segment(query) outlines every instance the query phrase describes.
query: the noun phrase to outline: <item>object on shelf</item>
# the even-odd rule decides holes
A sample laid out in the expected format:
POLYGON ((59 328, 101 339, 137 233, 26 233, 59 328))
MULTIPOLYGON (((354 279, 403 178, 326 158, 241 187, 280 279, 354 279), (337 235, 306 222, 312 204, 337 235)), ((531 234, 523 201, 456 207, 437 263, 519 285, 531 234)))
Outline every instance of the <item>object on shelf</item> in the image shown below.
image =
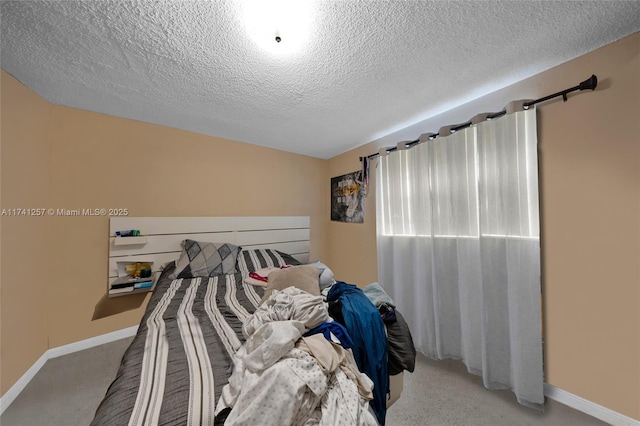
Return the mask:
POLYGON ((143 284, 147 283, 152 284, 152 280, 149 278, 135 278, 127 276, 118 277, 118 278, 112 282, 110 288, 112 289, 116 289, 128 287, 139 288, 143 288, 147 286, 140 287, 139 284, 143 284))
POLYGON ((153 284, 152 281, 144 281, 146 282, 141 282, 134 284, 134 289, 150 288, 153 284))
POLYGON ((118 267, 119 277, 126 276, 134 278, 148 278, 151 276, 153 263, 151 262, 118 262, 118 267), (121 273, 120 264, 122 264, 124 273, 125 274, 121 273))
POLYGON ((117 231, 115 232, 115 236, 120 237, 133 237, 140 236, 140 230, 126 230, 122 231, 117 231))
POLYGON ((122 261, 117 263, 118 277, 110 284, 109 289, 110 292, 115 289, 129 288, 136 289, 149 288, 153 286, 153 280, 152 276, 153 272, 153 262, 132 262, 122 261))

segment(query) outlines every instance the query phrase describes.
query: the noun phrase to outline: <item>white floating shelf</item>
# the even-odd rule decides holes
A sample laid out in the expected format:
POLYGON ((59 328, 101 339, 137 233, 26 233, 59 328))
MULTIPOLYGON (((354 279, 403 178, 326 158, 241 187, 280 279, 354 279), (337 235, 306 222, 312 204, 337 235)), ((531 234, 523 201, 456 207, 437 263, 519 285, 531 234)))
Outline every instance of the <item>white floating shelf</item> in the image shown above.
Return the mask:
POLYGON ((131 287, 119 289, 109 289, 108 293, 108 297, 116 297, 129 295, 133 294, 142 293, 153 292, 155 287, 155 283, 152 287, 148 287, 135 289, 131 287))
POLYGON ((122 237, 118 236, 114 237, 114 243, 116 246, 129 245, 142 245, 147 243, 147 237, 146 235, 144 236, 134 236, 122 237))

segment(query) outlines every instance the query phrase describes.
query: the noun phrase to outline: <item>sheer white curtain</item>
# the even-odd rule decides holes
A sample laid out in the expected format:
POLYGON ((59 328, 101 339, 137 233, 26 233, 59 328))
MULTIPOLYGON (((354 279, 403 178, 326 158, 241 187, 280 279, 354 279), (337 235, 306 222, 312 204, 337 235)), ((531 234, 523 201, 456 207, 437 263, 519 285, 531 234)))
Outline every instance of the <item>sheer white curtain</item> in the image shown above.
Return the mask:
POLYGON ((521 404, 541 409, 543 405, 543 378, 536 113, 534 109, 504 115, 498 119, 482 122, 447 136, 421 142, 417 146, 388 153, 381 151, 376 183, 378 263, 380 284, 389 292, 410 325, 417 349, 433 359, 462 359, 472 373, 481 375, 487 388, 511 388, 521 404))

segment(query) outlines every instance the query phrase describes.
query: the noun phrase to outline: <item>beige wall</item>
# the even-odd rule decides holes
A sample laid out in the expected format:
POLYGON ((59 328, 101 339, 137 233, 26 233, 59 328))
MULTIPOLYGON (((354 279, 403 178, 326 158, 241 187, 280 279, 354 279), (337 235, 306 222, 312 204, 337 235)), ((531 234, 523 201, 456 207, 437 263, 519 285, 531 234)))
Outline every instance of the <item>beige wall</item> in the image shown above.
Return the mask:
MULTIPOLYGON (((377 282, 375 191, 375 169, 376 161, 372 161, 370 167, 370 184, 363 204, 364 223, 360 224, 330 221, 328 232, 329 249, 325 263, 330 266, 337 278, 343 281, 363 287, 372 282, 377 282)), ((329 160, 327 182, 330 182, 330 178, 356 171, 363 167, 358 158, 378 151, 377 145, 373 142, 329 160)), ((329 187, 327 183, 327 197, 330 197, 329 187)))
MULTIPOLYGON (((594 73, 600 80, 597 91, 571 95, 566 105, 560 98, 539 107, 538 123, 541 203, 546 382, 640 421, 640 79, 640 33, 631 36, 416 126, 413 139, 426 132, 437 132, 441 125, 464 122, 478 112, 499 110, 510 100, 524 98, 535 99, 576 85, 594 73)), ((376 280, 374 179, 366 202, 364 225, 330 223, 328 230, 329 251, 327 261, 339 276, 362 286, 376 280)), ((376 152, 380 146, 392 145, 404 139, 400 137, 391 143, 377 141, 329 160, 328 178, 359 169, 358 157, 376 152)))
MULTIPOLYGON (((327 204, 322 193, 326 172, 326 161, 313 158, 163 127, 59 106, 53 107, 53 197, 56 208, 127 208, 132 216, 234 216, 311 215, 311 257, 320 257, 326 243, 324 230, 327 204)), ((66 277, 63 290, 54 295, 49 315, 50 327, 50 346, 54 347, 135 324, 140 320, 142 308, 90 321, 98 304, 106 291, 108 218, 87 217, 56 218, 54 229, 58 251, 53 274, 66 277), (72 276, 65 272, 78 266, 94 273, 72 276)), ((101 310, 112 311, 118 308, 109 305, 124 303, 118 297, 100 304, 101 310)))
MULTIPOLYGON (((51 274, 50 250, 52 241, 48 231, 52 221, 47 217, 9 216, 0 216, 2 266, 0 270, 1 280, 1 294, 0 317, 1 341, 0 357, 1 361, 1 389, 2 395, 48 350, 48 325, 47 321, 48 295, 48 278, 51 274)), ((0 209, 41 208, 50 204, 51 181, 52 171, 50 130, 51 124, 51 106, 3 71, 1 81, 1 171, 1 190, 0 209)))
MULTIPOLYGON (((28 206, 74 209, 81 208, 127 208, 131 216, 236 216, 307 215, 311 217, 311 258, 323 257, 325 249, 328 201, 324 195, 327 161, 154 125, 48 104, 3 71, 2 76, 2 207, 28 206)), ((6 392, 25 371, 48 349, 138 324, 148 297, 138 295, 107 299, 108 217, 3 218, 2 222, 2 394, 6 392)))

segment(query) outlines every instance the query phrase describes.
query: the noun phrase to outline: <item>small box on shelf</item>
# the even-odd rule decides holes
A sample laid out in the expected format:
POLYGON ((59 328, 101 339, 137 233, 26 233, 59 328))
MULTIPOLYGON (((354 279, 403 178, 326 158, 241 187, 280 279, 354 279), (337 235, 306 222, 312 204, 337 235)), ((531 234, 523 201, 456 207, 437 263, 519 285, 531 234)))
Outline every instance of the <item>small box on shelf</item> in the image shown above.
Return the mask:
POLYGON ((141 245, 147 243, 147 236, 141 234, 140 230, 134 229, 129 230, 125 230, 115 231, 114 236, 115 234, 114 243, 116 245, 141 245))

